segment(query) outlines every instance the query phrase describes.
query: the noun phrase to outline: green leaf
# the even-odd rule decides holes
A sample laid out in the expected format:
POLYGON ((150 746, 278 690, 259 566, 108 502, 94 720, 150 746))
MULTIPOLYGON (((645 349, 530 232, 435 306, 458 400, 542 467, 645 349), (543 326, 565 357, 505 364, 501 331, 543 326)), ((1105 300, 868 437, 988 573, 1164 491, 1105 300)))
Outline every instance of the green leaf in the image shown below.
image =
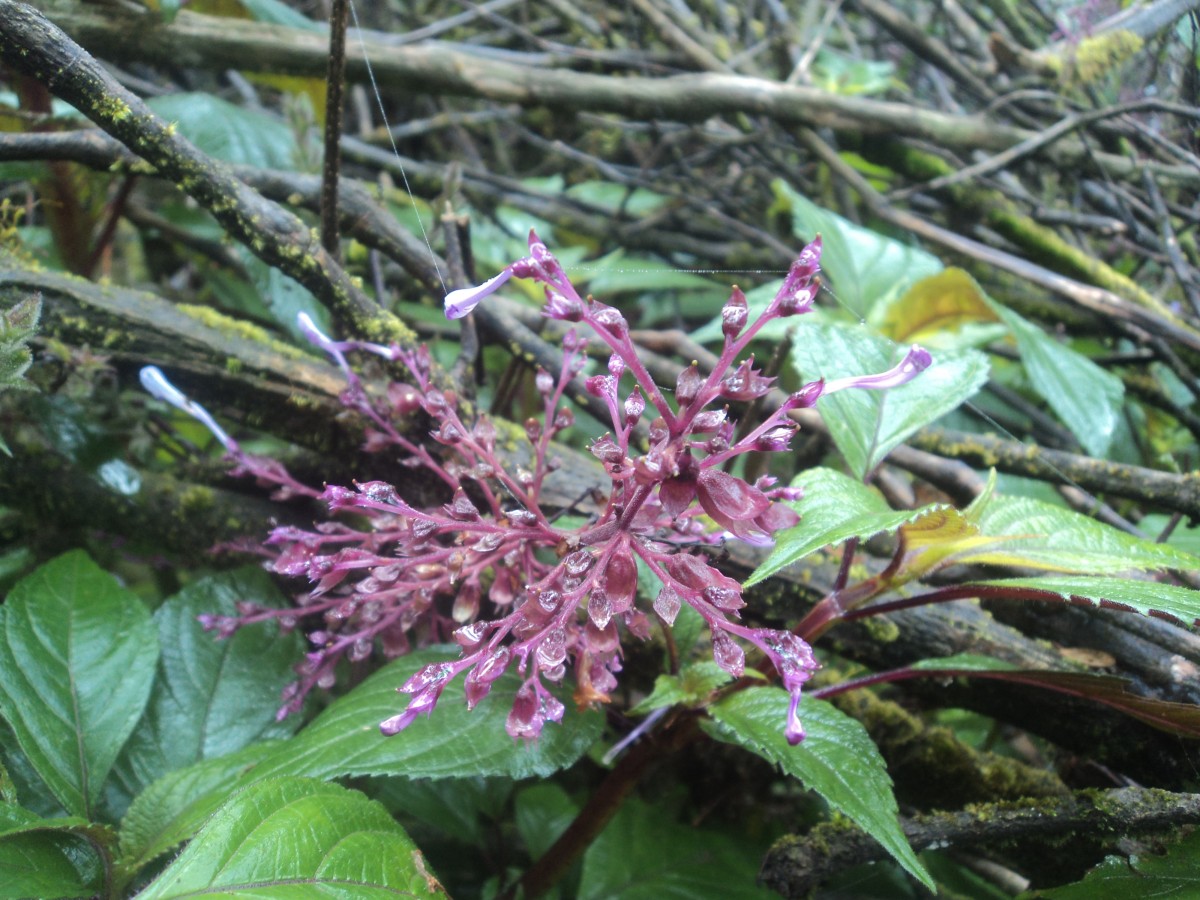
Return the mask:
POLYGON ((876 490, 835 470, 820 467, 803 471, 794 478, 792 484, 805 489, 802 499, 790 505, 801 515, 800 523, 776 534, 774 547, 765 561, 750 575, 744 586, 748 587, 763 580, 820 548, 856 537, 862 539, 896 528, 942 506, 932 505, 916 510, 892 510, 876 490))
POLYGON ((27 344, 36 332, 42 306, 41 298, 39 294, 20 301, 8 309, 0 310, 0 389, 32 389, 31 385, 24 381, 23 376, 33 360, 27 344))
POLYGON ((1096 576, 1079 575, 1000 579, 974 582, 963 587, 983 586, 1014 589, 1030 589, 1050 593, 1068 601, 1074 599, 1086 601, 1096 605, 1113 605, 1146 615, 1162 613, 1188 624, 1200 622, 1200 591, 1159 582, 1096 576))
POLYGON ((106 883, 106 863, 113 836, 110 830, 79 818, 44 819, 26 810, 7 804, 0 804, 0 872, 4 875, 0 887, 0 900, 16 900, 33 897, 49 900, 104 895, 106 883))
POLYGON ((141 601, 102 570, 81 550, 57 557, 20 581, 9 594, 0 619, 0 712, 12 727, 20 748, 69 813, 89 818, 116 757, 140 717, 150 692, 159 648, 151 618, 141 601))
POLYGON ((996 302, 992 306, 1012 332, 1032 387, 1049 405, 1090 455, 1100 457, 1106 453, 1116 432, 1124 397, 1124 385, 1118 377, 1106 371, 1065 344, 1053 339, 1038 327, 996 302))
POLYGON ((518 742, 508 737, 504 726, 522 678, 511 672, 495 682, 490 695, 473 710, 466 708, 462 677, 454 680, 444 691, 432 716, 419 719, 398 735, 382 737, 378 723, 402 710, 408 698, 395 690, 422 666, 459 657, 457 651, 430 649, 402 657, 377 672, 345 696, 340 698, 261 766, 260 776, 288 773, 323 778, 371 775, 401 775, 411 778, 503 775, 511 778, 544 777, 578 760, 599 736, 604 717, 597 711, 574 712, 570 704, 561 724, 548 724, 537 742, 518 742))
POLYGON ((778 687, 757 687, 736 693, 709 708, 711 719, 704 729, 718 739, 744 747, 780 767, 788 775, 795 777, 877 840, 911 874, 932 890, 934 883, 908 843, 899 822, 892 784, 879 751, 861 724, 825 702, 804 696, 799 712, 808 736, 799 745, 790 746, 782 733, 789 702, 789 693, 778 687))
POLYGON ((157 115, 177 125, 179 132, 205 153, 226 162, 262 168, 292 169, 299 154, 294 134, 286 124, 264 113, 241 108, 209 93, 189 93, 183 92, 150 98, 146 102, 157 115))
POLYGON ((342 786, 306 778, 284 777, 259 781, 233 797, 213 815, 187 847, 160 876, 138 894, 139 900, 166 900, 212 893, 300 900, 322 896, 356 898, 407 896, 442 897, 447 896, 426 866, 420 852, 382 805, 342 786))
POLYGON ((413 778, 456 778, 499 775, 514 778, 546 776, 577 761, 599 737, 604 717, 597 711, 576 712, 569 706, 561 725, 548 724, 536 743, 513 742, 503 726, 522 680, 511 672, 495 682, 490 695, 472 711, 466 708, 461 677, 446 687, 431 718, 419 719, 398 735, 383 737, 378 724, 404 707, 407 698, 395 690, 421 666, 457 657, 457 650, 428 649, 400 658, 379 671, 330 706, 294 738, 273 744, 271 750, 236 776, 218 768, 222 760, 214 760, 210 769, 193 768, 206 790, 186 790, 187 785, 152 786, 147 793, 168 794, 148 812, 141 796, 134 802, 126 821, 137 815, 136 835, 130 835, 129 852, 145 859, 187 838, 212 810, 214 796, 235 784, 286 774, 322 778, 392 775, 413 778))
POLYGON ((1124 856, 1110 856, 1075 884, 1023 894, 1021 900, 1040 898, 1047 900, 1126 900, 1149 897, 1183 897, 1200 895, 1200 832, 1194 831, 1161 856, 1153 854, 1124 856))
POLYGON ((204 819, 223 802, 233 788, 264 758, 274 752, 280 741, 261 741, 229 755, 201 762, 168 773, 137 796, 122 819, 119 835, 122 861, 129 869, 136 870, 191 837, 204 819))
POLYGON ((884 92, 894 86, 894 64, 888 61, 863 60, 857 55, 850 55, 824 46, 818 53, 813 65, 814 85, 832 93, 848 96, 870 95, 884 92))
POLYGON ((538 859, 547 852, 579 813, 579 804, 572 800, 562 787, 553 782, 544 782, 527 787, 517 795, 514 806, 514 818, 516 827, 531 858, 538 859))
POLYGON ((1004 541, 979 548, 957 559, 963 563, 1009 565, 1082 573, 1111 573, 1140 569, 1200 569, 1200 557, 1168 545, 1136 537, 1066 508, 1027 497, 996 495, 983 506, 977 520, 984 535, 1004 537, 1004 541))
POLYGON ((689 900, 700 897, 739 898, 769 898, 774 894, 754 884, 764 848, 729 830, 708 830, 675 821, 660 804, 652 805, 633 798, 626 803, 585 854, 578 895, 579 900, 689 900))
POLYGON ((196 618, 201 614, 236 615, 239 600, 270 608, 286 605, 277 587, 260 567, 249 567, 199 580, 165 602, 154 615, 162 650, 156 683, 145 713, 115 767, 114 776, 129 798, 169 771, 235 751, 257 740, 289 736, 299 725, 298 716, 276 723, 282 689, 296 677, 292 666, 303 653, 303 641, 296 632, 281 636, 275 623, 262 623, 240 629, 229 639, 217 639, 214 632, 206 631, 196 618))
POLYGON ((776 199, 775 206, 791 212, 793 234, 802 241, 809 241, 819 233, 824 243, 820 269, 831 283, 838 303, 860 320, 865 319, 874 305, 901 292, 909 285, 942 269, 942 263, 929 253, 855 224, 837 214, 816 205, 781 180, 771 183, 776 199))
POLYGON ((317 32, 323 30, 321 25, 288 6, 280 0, 241 0, 241 4, 254 20, 317 32))
POLYGON ((642 715, 659 708, 681 704, 692 706, 705 702, 718 688, 730 681, 731 676, 712 660, 703 660, 683 667, 678 675, 664 674, 657 676, 654 688, 651 694, 629 710, 631 715, 642 715))
MULTIPOLYGON (((988 377, 987 357, 975 350, 936 352, 932 365, 908 384, 886 391, 849 389, 819 399, 818 408, 852 472, 861 479, 876 468, 889 451, 919 429, 958 407, 980 389, 988 377)), ((905 351, 863 327, 838 324, 802 323, 792 348, 791 360, 803 380, 828 379, 884 372, 900 361, 905 351)))
POLYGON ((448 835, 455 840, 466 844, 483 845, 489 840, 513 790, 513 781, 503 778, 410 779, 401 777, 367 779, 365 790, 396 815, 417 820, 448 835))

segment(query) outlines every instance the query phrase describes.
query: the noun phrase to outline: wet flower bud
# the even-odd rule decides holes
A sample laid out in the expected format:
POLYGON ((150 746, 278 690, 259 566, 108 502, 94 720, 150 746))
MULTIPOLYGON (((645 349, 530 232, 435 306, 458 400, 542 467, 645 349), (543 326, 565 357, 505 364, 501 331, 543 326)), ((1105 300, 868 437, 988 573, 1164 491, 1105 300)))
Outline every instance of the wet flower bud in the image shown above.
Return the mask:
POLYGON ((681 408, 692 402, 698 394, 703 382, 697 365, 694 363, 681 371, 678 377, 675 394, 677 403, 681 408))
POLYGON ((734 340, 746 326, 748 318, 748 305, 744 293, 735 285, 729 299, 722 309, 721 313, 722 321, 722 330, 727 339, 734 340))

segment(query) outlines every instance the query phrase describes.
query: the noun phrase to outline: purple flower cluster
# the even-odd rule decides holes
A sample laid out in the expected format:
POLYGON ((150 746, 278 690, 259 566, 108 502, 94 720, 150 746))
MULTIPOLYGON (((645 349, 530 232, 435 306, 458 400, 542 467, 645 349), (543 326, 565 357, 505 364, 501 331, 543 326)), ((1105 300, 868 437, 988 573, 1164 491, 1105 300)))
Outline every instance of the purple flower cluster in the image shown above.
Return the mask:
MULTIPOLYGON (((459 659, 424 667, 397 689, 410 697, 404 710, 380 724, 384 734, 395 734, 435 706, 446 685, 462 674, 469 708, 484 700, 497 678, 513 669, 524 679, 505 725, 512 738, 536 738, 547 721, 560 721, 565 706, 547 687, 574 673, 576 704, 606 703, 620 673, 622 632, 644 639, 651 633, 647 611, 638 605, 639 565, 661 584, 649 608, 668 627, 686 602, 709 626, 714 659, 735 678, 743 674, 746 659, 739 639, 757 648, 775 667, 792 699, 784 733, 793 744, 805 737, 797 712, 802 686, 818 666, 807 643, 790 632, 744 626, 737 621, 744 605, 740 585, 713 566, 704 548, 730 537, 761 544, 799 519, 784 502, 800 495, 764 476, 751 483, 728 472, 728 464, 742 453, 786 450, 795 429, 788 412, 813 405, 824 392, 852 387, 887 388, 906 382, 929 364, 929 354, 916 346, 898 367, 882 375, 807 384, 744 436, 736 436, 726 403, 753 401, 773 385, 743 353, 766 322, 810 310, 818 288, 819 239, 803 249, 771 304, 751 323, 745 298, 736 287, 721 313, 725 343, 716 366, 705 375, 694 364, 680 372, 671 402, 642 364, 621 311, 578 294, 547 247, 531 232, 528 255, 479 287, 452 292, 445 300, 446 316, 460 318, 513 277, 533 279, 545 287, 545 316, 582 325, 609 348, 606 372, 586 378, 586 389, 607 407, 613 429, 590 446, 610 483, 589 521, 577 527, 562 527, 543 506, 543 482, 561 463, 554 454, 554 438, 574 421, 563 392, 588 363, 579 333, 567 331, 561 371, 536 373, 543 416, 524 425, 532 450, 526 466, 509 464, 497 451, 496 428, 486 414, 466 419, 454 392, 434 386, 428 353, 326 337, 307 319, 301 327, 345 372, 348 384, 341 401, 369 419, 368 449, 393 452, 443 485, 448 501, 435 507, 410 504, 390 484, 374 481, 320 491, 331 513, 351 512, 352 518, 323 522, 312 529, 277 528, 266 541, 276 573, 307 579, 311 587, 290 610, 241 609, 238 618, 210 618, 205 624, 223 633, 264 618, 320 623, 307 634, 312 646, 279 714, 297 710, 309 689, 331 685, 338 660, 401 655, 412 645, 451 639, 462 648, 459 659), (345 359, 350 351, 374 353, 405 365, 411 379, 390 385, 384 398, 372 398, 345 359), (435 423, 428 442, 413 440, 397 425, 420 409, 435 423)), ((218 434, 240 469, 290 492, 318 493, 297 484, 273 461, 250 457, 222 432, 218 434)), ((196 404, 151 390, 196 416, 196 404)))

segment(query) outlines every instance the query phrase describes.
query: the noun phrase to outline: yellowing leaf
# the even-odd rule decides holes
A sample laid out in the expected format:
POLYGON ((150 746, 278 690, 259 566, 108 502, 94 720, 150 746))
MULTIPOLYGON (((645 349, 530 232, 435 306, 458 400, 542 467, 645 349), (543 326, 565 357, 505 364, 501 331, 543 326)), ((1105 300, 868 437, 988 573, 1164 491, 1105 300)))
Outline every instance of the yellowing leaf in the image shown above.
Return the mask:
POLYGON ((885 309, 878 326, 881 332, 898 343, 924 342, 940 333, 957 330, 968 324, 998 322, 998 317, 986 301, 980 287, 967 272, 959 268, 949 268, 916 282, 902 297, 885 309))

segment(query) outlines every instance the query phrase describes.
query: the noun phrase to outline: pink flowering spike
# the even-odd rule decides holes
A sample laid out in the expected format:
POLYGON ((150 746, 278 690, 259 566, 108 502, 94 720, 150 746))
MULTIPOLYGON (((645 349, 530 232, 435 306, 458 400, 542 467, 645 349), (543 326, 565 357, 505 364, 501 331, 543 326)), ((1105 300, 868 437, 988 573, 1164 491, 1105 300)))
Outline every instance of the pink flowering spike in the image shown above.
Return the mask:
POLYGON ((737 522, 751 522, 767 511, 770 502, 765 494, 738 478, 713 467, 701 470, 697 480, 697 493, 701 506, 708 515, 726 529, 737 532, 737 522))
POLYGON ((464 317, 472 311, 478 303, 497 290, 513 276, 513 267, 509 266, 499 274, 479 285, 452 291, 445 296, 444 303, 445 316, 449 319, 459 319, 464 317))
POLYGON ((890 370, 876 375, 860 376, 836 379, 825 386, 825 394, 850 388, 885 390, 898 387, 907 383, 915 378, 932 364, 932 356, 926 349, 914 344, 901 362, 890 370))

